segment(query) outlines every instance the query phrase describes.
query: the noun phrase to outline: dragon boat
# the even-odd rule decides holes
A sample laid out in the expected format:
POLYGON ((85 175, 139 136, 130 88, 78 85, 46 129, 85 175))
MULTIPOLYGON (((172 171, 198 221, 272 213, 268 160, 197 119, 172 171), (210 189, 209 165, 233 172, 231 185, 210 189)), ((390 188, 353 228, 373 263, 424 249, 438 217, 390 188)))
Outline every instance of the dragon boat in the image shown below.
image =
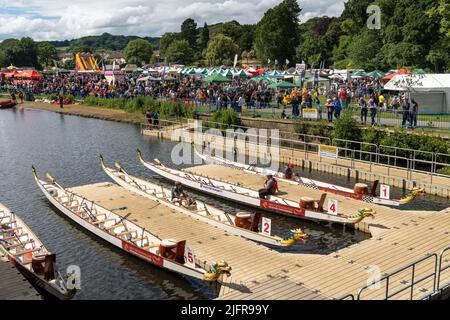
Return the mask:
POLYGON ((95 203, 60 186, 53 177, 47 174, 48 182, 39 179, 33 166, 33 175, 39 187, 46 197, 57 209, 76 223, 113 245, 157 267, 190 277, 206 281, 219 281, 222 275, 230 276, 231 267, 224 261, 212 263, 209 272, 196 262, 193 256, 185 256, 186 241, 179 241, 172 239, 161 239, 147 230, 128 220, 129 214, 122 216, 102 207, 95 203))
POLYGON ((110 178, 125 189, 159 203, 176 211, 223 230, 231 234, 237 235, 254 241, 270 245, 287 247, 293 245, 296 241, 307 240, 307 235, 300 229, 291 230, 291 235, 286 239, 276 236, 272 236, 259 231, 259 226, 261 219, 261 213, 256 213, 252 215, 249 213, 239 213, 234 216, 224 211, 207 204, 197 199, 189 201, 172 201, 171 196, 171 190, 145 180, 129 175, 120 164, 115 163, 116 169, 109 168, 105 165, 103 157, 100 155, 100 161, 101 167, 110 178))
POLYGON ((36 289, 43 297, 51 299, 68 300, 75 296, 76 290, 74 283, 69 286, 69 275, 62 276, 56 267, 56 254, 49 252, 41 241, 25 223, 21 218, 0 203, 0 251, 36 289))
POLYGON ((386 199, 379 197, 376 193, 379 182, 378 179, 374 181, 371 187, 363 183, 356 183, 354 189, 306 178, 298 175, 293 175, 291 179, 286 179, 284 173, 264 168, 258 167, 252 164, 248 165, 233 161, 217 156, 212 156, 201 154, 195 147, 195 152, 197 156, 207 163, 217 164, 237 169, 249 173, 263 176, 268 174, 272 175, 281 181, 295 185, 298 185, 335 194, 347 197, 369 203, 397 207, 412 202, 419 196, 425 193, 424 189, 416 187, 412 189, 410 193, 405 197, 401 199, 386 199))
POLYGON ((354 215, 345 215, 341 213, 334 214, 326 211, 324 205, 327 196, 324 192, 320 199, 316 200, 304 197, 300 202, 298 202, 273 195, 266 199, 260 198, 258 191, 207 177, 167 167, 157 159, 152 162, 144 161, 142 154, 138 149, 138 157, 141 163, 147 168, 153 172, 171 181, 177 181, 190 188, 222 198, 260 209, 293 217, 317 221, 322 221, 341 224, 356 224, 368 217, 374 218, 376 212, 370 208, 365 208, 360 210, 354 215))

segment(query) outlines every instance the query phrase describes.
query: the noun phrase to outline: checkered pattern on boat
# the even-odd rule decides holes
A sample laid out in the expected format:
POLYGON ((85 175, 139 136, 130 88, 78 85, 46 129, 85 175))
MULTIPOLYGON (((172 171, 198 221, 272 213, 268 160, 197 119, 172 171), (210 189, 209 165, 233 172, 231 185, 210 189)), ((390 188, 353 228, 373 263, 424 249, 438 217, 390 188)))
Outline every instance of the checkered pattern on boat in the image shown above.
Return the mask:
POLYGON ((363 196, 362 199, 363 201, 369 203, 373 203, 374 201, 373 202, 373 197, 371 196, 363 196))

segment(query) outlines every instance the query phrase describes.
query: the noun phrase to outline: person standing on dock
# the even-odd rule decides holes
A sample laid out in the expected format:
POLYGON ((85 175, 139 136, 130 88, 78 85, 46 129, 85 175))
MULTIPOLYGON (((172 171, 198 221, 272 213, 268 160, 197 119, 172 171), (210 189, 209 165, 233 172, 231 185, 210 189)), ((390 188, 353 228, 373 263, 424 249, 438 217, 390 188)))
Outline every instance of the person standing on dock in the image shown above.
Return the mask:
POLYGON ((278 190, 278 184, 276 179, 271 175, 268 175, 267 174, 265 183, 264 188, 259 190, 259 197, 262 199, 268 199, 266 198, 270 195, 274 195, 278 190))
POLYGON ((64 99, 62 95, 59 95, 59 104, 61 109, 64 108, 64 99))

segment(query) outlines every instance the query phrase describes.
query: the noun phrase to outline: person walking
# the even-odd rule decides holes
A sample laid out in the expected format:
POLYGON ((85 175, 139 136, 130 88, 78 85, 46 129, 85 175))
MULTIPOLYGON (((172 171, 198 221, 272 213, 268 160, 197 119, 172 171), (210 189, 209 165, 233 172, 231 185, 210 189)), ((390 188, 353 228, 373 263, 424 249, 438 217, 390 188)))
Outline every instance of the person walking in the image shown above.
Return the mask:
POLYGON ((64 107, 64 99, 62 95, 59 95, 59 104, 61 109, 65 108, 64 107))
POLYGON ((341 101, 339 99, 335 98, 333 106, 334 110, 334 116, 337 120, 338 119, 340 118, 340 114, 342 109, 341 101))
POLYGON ((404 127, 407 123, 409 119, 410 104, 406 99, 403 105, 403 112, 402 127, 404 127))
POLYGON ((411 109, 412 107, 411 114, 410 124, 414 129, 417 125, 417 119, 418 115, 419 107, 418 103, 413 99, 412 98, 411 105, 411 109))
POLYGON ((367 103, 364 99, 365 98, 361 98, 359 102, 359 105, 361 109, 361 114, 360 116, 361 120, 361 124, 366 125, 367 125, 368 108, 368 104, 367 103))
POLYGON ((331 123, 333 120, 333 111, 334 107, 333 103, 331 99, 328 99, 327 102, 326 106, 327 110, 327 117, 329 122, 331 123))
POLYGON ((371 123, 372 126, 375 126, 376 122, 375 120, 377 113, 377 106, 374 100, 372 99, 370 99, 368 107, 370 111, 371 123))

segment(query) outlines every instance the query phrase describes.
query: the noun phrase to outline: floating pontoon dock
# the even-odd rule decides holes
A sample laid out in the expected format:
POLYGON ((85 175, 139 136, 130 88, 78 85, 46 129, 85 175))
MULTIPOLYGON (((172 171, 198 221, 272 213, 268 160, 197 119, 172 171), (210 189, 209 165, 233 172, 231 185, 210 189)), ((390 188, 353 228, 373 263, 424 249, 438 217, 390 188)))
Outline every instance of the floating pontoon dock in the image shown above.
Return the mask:
MULTIPOLYGON (((395 294, 390 299, 420 299, 432 294, 450 282, 450 268, 446 268, 449 264, 450 250, 442 250, 450 246, 450 208, 439 212, 425 212, 403 211, 376 205, 370 205, 377 211, 376 220, 368 220, 364 230, 372 234, 372 238, 339 250, 327 255, 319 255, 295 253, 282 253, 243 238, 228 234, 222 230, 198 221, 128 191, 112 183, 107 182, 71 188, 75 192, 92 200, 109 209, 127 208, 116 213, 123 214, 132 213, 129 219, 144 227, 150 228, 162 238, 174 237, 185 240, 194 251, 199 262, 226 260, 233 268, 232 274, 220 288, 218 299, 338 299, 350 294, 349 298, 358 298, 358 292, 371 280, 379 278, 410 265, 402 271, 389 277, 388 295, 395 294)), ((362 289, 359 299, 386 299, 386 281, 381 280, 377 289, 362 289)), ((344 208, 358 208, 364 204, 348 199, 336 197, 344 208)), ((260 177, 252 175, 253 183, 260 184, 260 177)), ((448 290, 442 290, 442 294, 448 294, 448 290)))

